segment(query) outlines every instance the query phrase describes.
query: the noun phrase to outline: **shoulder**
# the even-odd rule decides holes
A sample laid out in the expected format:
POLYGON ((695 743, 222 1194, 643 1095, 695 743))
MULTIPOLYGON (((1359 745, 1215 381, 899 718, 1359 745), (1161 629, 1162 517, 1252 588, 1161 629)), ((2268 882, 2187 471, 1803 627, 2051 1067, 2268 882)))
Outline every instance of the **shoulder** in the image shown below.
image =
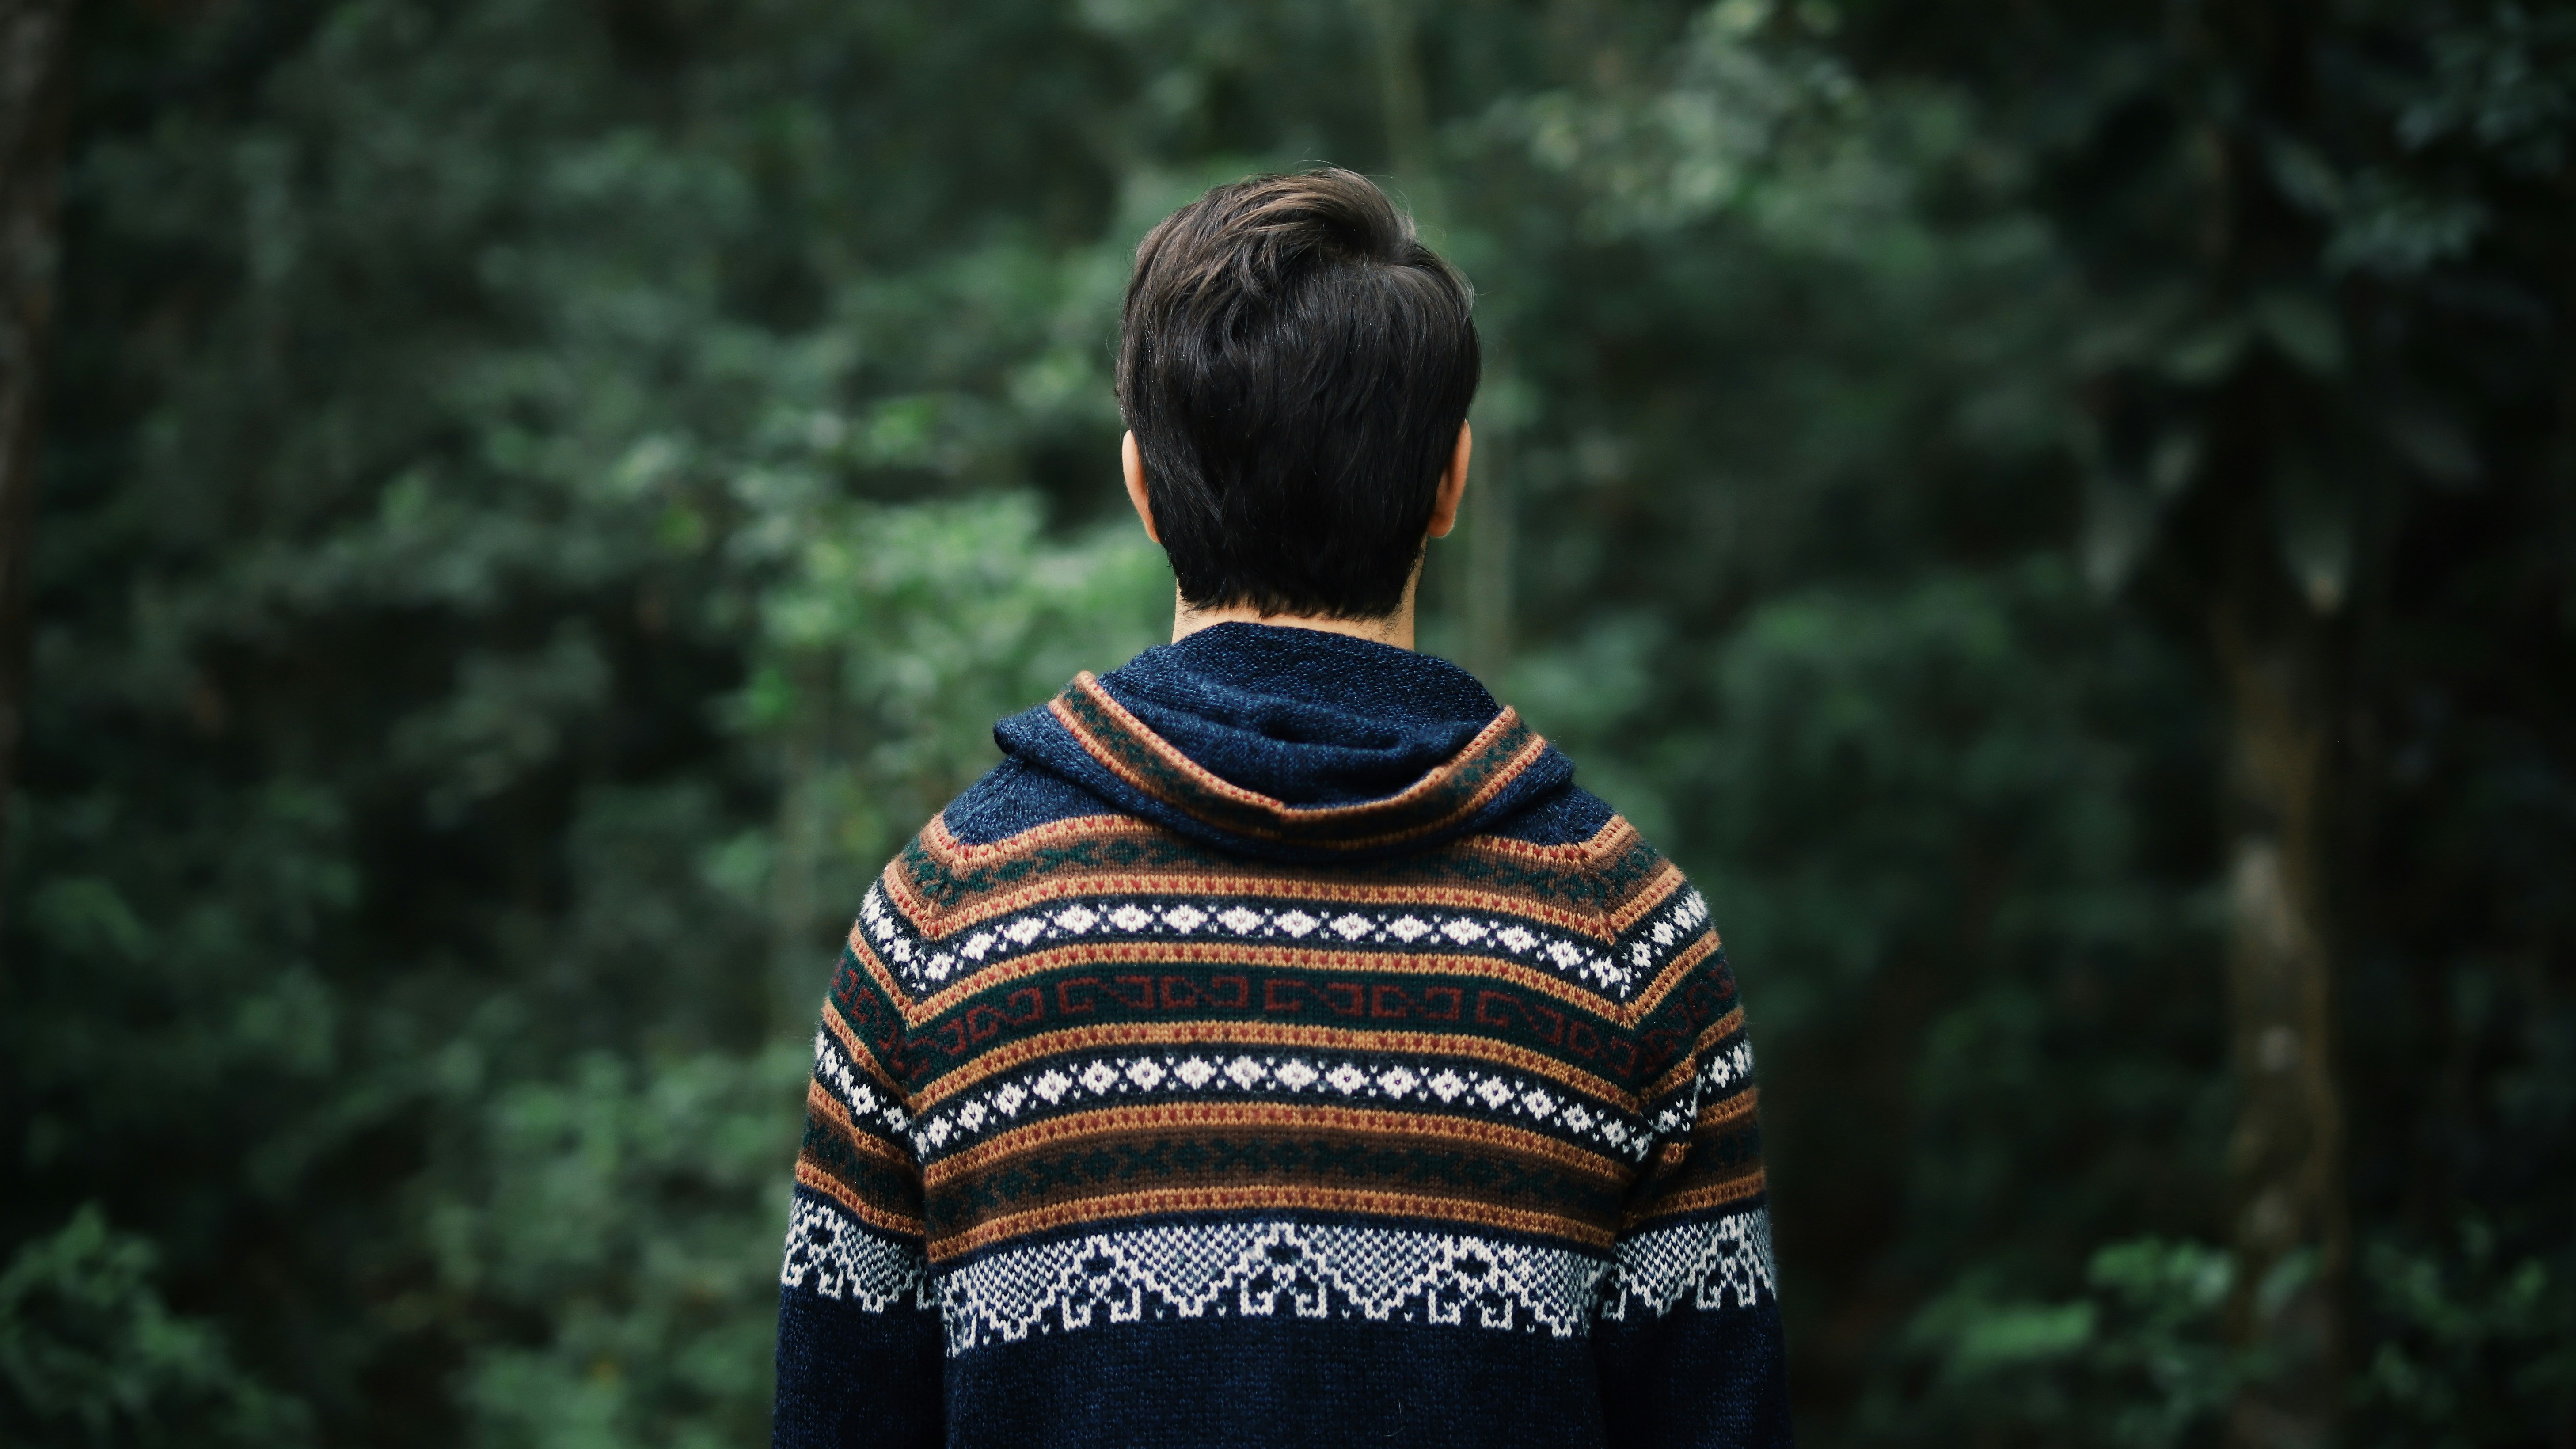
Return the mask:
POLYGON ((986 846, 1061 820, 1120 813, 1113 806, 1090 791, 1048 771, 1028 765, 1017 758, 1006 758, 944 808, 938 820, 959 843, 986 846))
POLYGON ((1671 1091, 1711 1049, 1742 1029, 1735 981, 1708 902, 1678 866, 1596 796, 1568 790, 1579 799, 1548 802, 1555 813, 1507 838, 1525 839, 1546 830, 1552 838, 1539 849, 1579 853, 1592 895, 1596 937, 1601 941, 1607 978, 1640 1045, 1639 1061, 1651 1095, 1671 1091))
POLYGON ((1206 851, 1044 770, 1010 758, 994 768, 912 835, 878 875, 863 899, 856 932, 910 994, 926 997, 1041 940, 1062 936, 1072 920, 1089 921, 1097 912, 1062 910, 1069 898, 1133 893, 1139 881, 1160 880, 1205 865, 1206 851))
POLYGON ((1697 898, 1679 869, 1604 800, 1571 784, 1550 793, 1490 829, 1489 839, 1579 855, 1590 881, 1605 925, 1613 934, 1625 935, 1660 905, 1684 897, 1697 898))
POLYGON ((1568 782, 1491 826, 1487 832, 1495 838, 1542 846, 1579 845, 1592 841, 1619 817, 1604 800, 1568 782))
POLYGON ((1725 967, 1707 903, 1677 865, 1602 799, 1569 783, 1485 831, 1471 849, 1475 855, 1514 861, 1524 867, 1513 875, 1513 885, 1531 895, 1545 895, 1585 916, 1595 945, 1598 985, 1632 1008, 1642 1010, 1668 997, 1680 978, 1723 974, 1725 967))

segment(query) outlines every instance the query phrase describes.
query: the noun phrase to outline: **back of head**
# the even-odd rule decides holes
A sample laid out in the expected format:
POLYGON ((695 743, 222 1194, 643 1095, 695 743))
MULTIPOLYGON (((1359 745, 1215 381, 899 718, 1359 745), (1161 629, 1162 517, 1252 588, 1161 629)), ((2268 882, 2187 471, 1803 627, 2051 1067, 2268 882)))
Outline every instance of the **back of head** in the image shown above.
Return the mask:
POLYGON ((1467 282, 1418 239, 1411 221, 1368 179, 1328 168, 1300 175, 1259 177, 1216 188, 1159 224, 1142 242, 1124 305, 1117 382, 1122 412, 1139 445, 1157 532, 1171 559, 1183 598, 1198 609, 1248 605, 1264 613, 1367 619, 1395 613, 1418 562, 1438 486, 1479 381, 1480 361, 1467 282))

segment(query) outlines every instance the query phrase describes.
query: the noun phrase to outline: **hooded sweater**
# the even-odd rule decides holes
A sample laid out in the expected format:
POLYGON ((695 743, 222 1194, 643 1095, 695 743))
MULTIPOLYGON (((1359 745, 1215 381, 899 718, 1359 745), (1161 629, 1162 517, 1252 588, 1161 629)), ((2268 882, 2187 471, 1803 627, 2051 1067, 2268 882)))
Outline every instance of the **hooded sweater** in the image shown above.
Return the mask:
POLYGON ((782 1279, 775 1442, 778 1446, 1515 1446, 1740 1446, 1790 1443, 1779 1315, 1744 1014, 1705 901, 1624 819, 1572 783, 1573 765, 1463 671, 1434 657, 1323 632, 1235 623, 1156 648, 995 727, 1005 760, 912 838, 866 893, 822 1013, 782 1279))

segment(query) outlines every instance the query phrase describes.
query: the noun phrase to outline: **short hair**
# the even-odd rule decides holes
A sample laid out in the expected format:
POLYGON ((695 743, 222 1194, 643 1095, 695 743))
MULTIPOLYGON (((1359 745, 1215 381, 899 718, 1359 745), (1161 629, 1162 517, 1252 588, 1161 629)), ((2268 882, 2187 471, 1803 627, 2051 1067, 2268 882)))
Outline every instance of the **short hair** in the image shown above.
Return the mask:
POLYGON ((1365 176, 1329 167, 1295 175, 1264 175, 1215 188, 1158 224, 1141 242, 1123 306, 1116 389, 1123 416, 1138 441, 1153 518, 1185 601, 1195 608, 1250 606, 1264 613, 1374 620, 1396 612, 1419 562, 1439 483, 1481 377, 1468 281, 1419 239, 1411 219, 1365 176))

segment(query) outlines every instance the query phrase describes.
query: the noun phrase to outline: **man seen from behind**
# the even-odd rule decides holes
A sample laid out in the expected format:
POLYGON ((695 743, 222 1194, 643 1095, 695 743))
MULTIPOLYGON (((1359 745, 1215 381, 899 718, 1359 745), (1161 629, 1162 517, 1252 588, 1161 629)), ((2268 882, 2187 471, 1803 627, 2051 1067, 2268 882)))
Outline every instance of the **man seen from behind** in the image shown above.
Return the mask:
POLYGON ((1123 313, 1117 380, 1128 496, 1177 575, 1175 639, 995 727, 1004 761, 925 826, 867 891, 823 1011, 783 1279, 775 1442, 784 1449, 1322 1446, 1669 1449, 1790 1443, 1781 1337, 1744 1013, 1703 898, 1610 807, 1573 784, 1574 766, 1460 668, 1414 651, 1414 595, 1426 542, 1450 532, 1468 480, 1479 353, 1467 286, 1370 181, 1332 169, 1220 186, 1158 225, 1140 246, 1123 313))

